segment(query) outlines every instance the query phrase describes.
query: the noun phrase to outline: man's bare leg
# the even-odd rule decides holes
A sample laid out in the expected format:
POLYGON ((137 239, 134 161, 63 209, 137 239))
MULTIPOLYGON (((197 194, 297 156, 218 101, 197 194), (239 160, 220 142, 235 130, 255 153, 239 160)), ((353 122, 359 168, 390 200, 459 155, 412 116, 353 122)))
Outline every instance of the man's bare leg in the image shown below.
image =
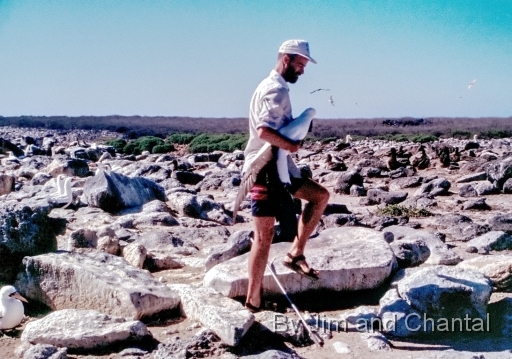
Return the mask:
POLYGON ((248 272, 249 278, 246 302, 255 307, 260 307, 261 301, 261 289, 263 277, 268 259, 270 246, 272 242, 274 231, 275 217, 253 217, 254 225, 254 238, 248 260, 248 272))
MULTIPOLYGON (((321 217, 328 203, 329 197, 329 193, 327 189, 310 179, 308 179, 298 190, 294 195, 295 197, 303 199, 307 201, 298 224, 298 235, 292 243, 289 254, 295 257, 304 253, 305 248, 307 241, 318 224, 321 217)), ((303 271, 307 273, 310 269, 308 265, 305 261, 299 261, 297 264, 301 267, 303 271)), ((285 261, 289 262, 293 261, 286 256, 285 261)))

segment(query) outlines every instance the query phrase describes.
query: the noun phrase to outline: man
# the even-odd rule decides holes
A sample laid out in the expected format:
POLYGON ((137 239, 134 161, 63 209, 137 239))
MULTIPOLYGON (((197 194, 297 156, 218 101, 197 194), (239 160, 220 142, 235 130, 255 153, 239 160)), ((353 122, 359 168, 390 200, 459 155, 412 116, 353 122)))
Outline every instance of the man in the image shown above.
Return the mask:
MULTIPOLYGON (((254 223, 254 241, 252 245, 248 263, 249 282, 245 307, 254 312, 260 311, 262 305, 261 291, 262 281, 274 232, 274 225, 276 218, 280 221, 281 228, 285 228, 293 240, 290 250, 284 260, 283 264, 295 271, 314 279, 318 278, 318 271, 310 268, 304 256, 306 242, 317 225, 329 200, 329 191, 311 179, 302 178, 292 159, 288 158, 291 183, 285 186, 279 181, 274 161, 270 161, 258 174, 254 185, 251 189, 251 206, 254 223), (293 202, 291 195, 307 201, 297 225, 295 214, 289 212, 293 202)), ((308 62, 317 63, 310 55, 308 42, 301 40, 287 40, 279 47, 277 64, 268 77, 261 82, 255 91, 251 100, 249 124, 250 136, 245 152, 245 161, 243 172, 249 170, 259 151, 267 142, 275 149, 279 148, 294 153, 300 148, 300 141, 293 141, 280 134, 279 130, 293 122, 288 83, 295 83, 303 73, 308 62)))

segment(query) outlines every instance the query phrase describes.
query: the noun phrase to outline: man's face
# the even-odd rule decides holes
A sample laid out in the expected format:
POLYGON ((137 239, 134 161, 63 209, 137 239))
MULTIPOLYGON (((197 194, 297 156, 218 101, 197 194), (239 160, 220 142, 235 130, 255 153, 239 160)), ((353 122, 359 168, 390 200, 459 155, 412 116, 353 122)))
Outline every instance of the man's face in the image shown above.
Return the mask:
POLYGON ((298 79, 298 77, 304 73, 304 70, 309 60, 299 55, 296 55, 293 59, 288 61, 285 66, 286 66, 283 75, 284 80, 290 83, 295 83, 298 79))

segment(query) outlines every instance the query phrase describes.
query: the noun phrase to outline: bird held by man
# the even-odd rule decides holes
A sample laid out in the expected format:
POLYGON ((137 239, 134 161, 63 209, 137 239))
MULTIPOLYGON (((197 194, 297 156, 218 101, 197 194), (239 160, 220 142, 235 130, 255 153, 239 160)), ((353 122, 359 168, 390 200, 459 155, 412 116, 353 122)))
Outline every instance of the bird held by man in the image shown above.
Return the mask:
POLYGON ((24 307, 22 301, 27 302, 27 300, 19 294, 16 288, 10 285, 8 285, 1 288, 0 293, 0 330, 10 329, 14 328, 20 324, 25 317, 24 312, 24 307))

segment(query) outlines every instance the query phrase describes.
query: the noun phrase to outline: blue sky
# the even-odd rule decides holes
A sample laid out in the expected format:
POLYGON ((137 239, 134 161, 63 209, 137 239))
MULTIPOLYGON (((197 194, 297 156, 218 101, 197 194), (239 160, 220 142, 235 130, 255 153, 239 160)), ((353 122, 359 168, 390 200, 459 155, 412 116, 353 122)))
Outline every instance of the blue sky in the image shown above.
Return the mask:
POLYGON ((406 0, 314 1, 265 1, 222 0, 212 1, 150 1, 0 0, 0 116, 36 115, 128 115, 218 117, 247 117, 250 98, 256 86, 274 68, 279 44, 290 38, 307 39, 317 64, 308 64, 305 74, 290 88, 294 115, 309 107, 315 107, 318 118, 429 117, 435 116, 462 117, 512 116, 512 1, 485 0, 423 1, 406 0), (309 94, 312 90, 322 87, 331 91, 309 94), (475 79, 477 83, 468 91, 468 84, 475 79), (331 94, 335 102, 333 107, 328 101, 331 94))

